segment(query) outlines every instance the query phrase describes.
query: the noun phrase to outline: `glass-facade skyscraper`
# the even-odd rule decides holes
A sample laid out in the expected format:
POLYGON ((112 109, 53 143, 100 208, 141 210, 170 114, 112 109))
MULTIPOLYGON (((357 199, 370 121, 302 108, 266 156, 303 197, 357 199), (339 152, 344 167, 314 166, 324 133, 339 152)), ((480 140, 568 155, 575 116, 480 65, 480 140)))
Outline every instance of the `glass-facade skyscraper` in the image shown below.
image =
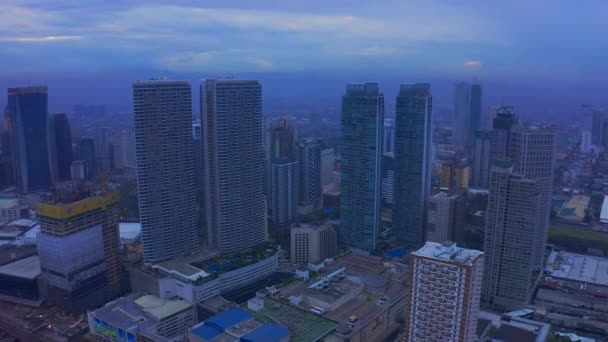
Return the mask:
POLYGON ((72 137, 69 122, 66 114, 63 113, 53 114, 52 120, 53 126, 56 160, 57 174, 58 180, 70 180, 70 167, 73 159, 72 152, 72 137))
POLYGON ((296 155, 295 136, 295 130, 292 122, 284 118, 280 118, 272 123, 271 128, 270 155, 272 168, 271 173, 272 180, 271 185, 272 189, 270 202, 272 214, 272 220, 275 225, 284 226, 294 221, 297 215, 297 189, 298 167, 296 155))
POLYGON ((379 92, 378 83, 366 83, 364 84, 348 84, 346 93, 342 99, 342 110, 341 123, 342 129, 341 188, 340 208, 341 224, 339 232, 341 249, 354 248, 370 252, 375 249, 380 221, 381 187, 381 163, 383 146, 384 96, 379 92))
POLYGON ((267 221, 265 187, 266 172, 263 136, 264 132, 262 110, 262 89, 260 83, 254 80, 208 79, 201 86, 201 123, 203 131, 203 150, 204 158, 206 219, 209 244, 220 249, 225 254, 240 252, 262 244, 266 240, 267 230, 267 221))
POLYGON ((470 87, 470 125, 468 139, 468 145, 470 146, 474 145, 476 136, 476 132, 481 129, 482 125, 482 88, 482 84, 478 82, 473 82, 470 87))
POLYGON ((144 254, 144 261, 148 264, 190 254, 198 251, 201 245, 197 223, 196 189, 194 175, 192 127, 191 86, 185 81, 150 80, 136 82, 133 86, 134 122, 137 170, 138 192, 144 254))
POLYGON ((394 183, 393 230, 396 237, 410 247, 419 248, 424 242, 424 227, 427 202, 431 186, 431 172, 430 168, 432 136, 432 99, 430 85, 426 83, 418 83, 414 84, 402 84, 397 96, 395 118, 396 122, 395 133, 395 148, 394 159, 395 179, 394 183))
POLYGON ((25 87, 21 88, 8 88, 8 116, 10 124, 10 130, 13 161, 15 172, 16 187, 19 192, 25 193, 38 190, 45 191, 50 189, 51 177, 49 162, 48 133, 48 102, 47 87, 25 87))

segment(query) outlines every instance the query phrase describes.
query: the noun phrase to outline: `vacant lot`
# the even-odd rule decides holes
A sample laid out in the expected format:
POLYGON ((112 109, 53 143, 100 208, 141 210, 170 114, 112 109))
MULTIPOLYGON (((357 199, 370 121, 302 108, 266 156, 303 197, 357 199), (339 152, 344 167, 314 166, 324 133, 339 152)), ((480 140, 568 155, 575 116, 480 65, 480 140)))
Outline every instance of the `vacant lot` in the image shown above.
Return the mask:
POLYGON ((580 228, 564 225, 554 224, 550 226, 548 237, 548 242, 556 245, 557 247, 568 250, 573 252, 586 253, 588 248, 592 248, 602 250, 606 256, 608 253, 608 233, 598 232, 580 228))

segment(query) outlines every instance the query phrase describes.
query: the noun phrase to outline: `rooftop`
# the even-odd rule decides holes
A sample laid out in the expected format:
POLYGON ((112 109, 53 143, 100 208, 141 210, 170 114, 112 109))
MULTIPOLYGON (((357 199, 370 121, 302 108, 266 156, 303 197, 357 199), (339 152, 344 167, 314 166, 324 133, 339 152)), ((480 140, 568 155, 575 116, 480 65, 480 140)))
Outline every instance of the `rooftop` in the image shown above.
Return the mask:
POLYGON ((40 265, 40 260, 38 255, 34 255, 0 266, 0 274, 10 276, 22 278, 27 279, 34 279, 41 274, 40 265))
POLYGON ((139 239, 141 235, 141 224, 139 223, 132 223, 122 222, 118 224, 120 237, 122 239, 131 241, 139 239))
POLYGON ((483 252, 475 250, 462 248, 456 246, 456 243, 452 242, 446 242, 442 244, 434 242, 426 242, 425 245, 418 250, 412 253, 412 255, 445 261, 449 261, 464 265, 472 265, 477 258, 481 256, 483 252))
POLYGON ((236 308, 231 308, 196 325, 192 328, 190 333, 199 337, 204 340, 212 340, 215 342, 224 342, 222 341, 232 342, 238 340, 245 342, 278 342, 290 335, 288 329, 284 327, 274 323, 263 324, 257 320, 248 312, 244 310, 236 308))
POLYGON ((20 203, 18 199, 14 198, 0 198, 0 209, 6 209, 13 208, 19 206, 20 203))
POLYGON ((608 286, 608 258, 571 253, 563 251, 555 252, 550 253, 549 259, 554 261, 546 266, 550 273, 551 277, 560 278, 604 286, 608 286))
POLYGON ((291 305, 268 298, 264 298, 264 308, 256 312, 251 312, 255 318, 264 323, 278 323, 286 327, 291 334, 291 342, 302 342, 315 341, 332 331, 338 324, 333 321, 291 305))
POLYGON ((42 216, 60 220, 65 219, 98 209, 104 209, 109 205, 117 203, 120 199, 120 191, 109 191, 92 195, 88 195, 84 193, 73 193, 73 196, 56 195, 48 197, 37 203, 37 208, 36 212, 38 216, 42 216))
POLYGON ((151 295, 145 295, 133 301, 144 311, 144 312, 153 317, 157 320, 162 320, 177 313, 181 312, 192 307, 189 303, 184 300, 178 299, 174 300, 170 300, 161 298, 151 295))

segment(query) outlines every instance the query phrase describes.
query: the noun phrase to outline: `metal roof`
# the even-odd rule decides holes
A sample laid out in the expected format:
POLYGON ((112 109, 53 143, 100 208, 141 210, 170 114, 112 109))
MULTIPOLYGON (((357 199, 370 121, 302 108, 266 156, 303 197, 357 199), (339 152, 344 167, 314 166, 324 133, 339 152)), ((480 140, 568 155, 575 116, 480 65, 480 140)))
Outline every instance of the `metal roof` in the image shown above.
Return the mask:
POLYGON ((269 323, 262 326, 249 333, 241 338, 241 341, 246 342, 278 342, 284 339, 289 336, 289 332, 287 328, 276 324, 269 323))

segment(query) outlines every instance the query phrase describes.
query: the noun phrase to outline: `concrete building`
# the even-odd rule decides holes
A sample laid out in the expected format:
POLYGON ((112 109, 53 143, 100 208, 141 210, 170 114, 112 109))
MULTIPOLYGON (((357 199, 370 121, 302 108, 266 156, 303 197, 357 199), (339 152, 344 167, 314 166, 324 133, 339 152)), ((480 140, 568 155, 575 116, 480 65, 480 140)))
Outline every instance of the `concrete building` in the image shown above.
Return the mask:
POLYGON ((297 146, 298 166, 299 170, 298 181, 298 211, 300 215, 307 215, 316 212, 322 208, 322 194, 321 171, 321 147, 319 141, 313 138, 299 140, 297 146))
POLYGON ((323 187, 330 185, 334 183, 334 179, 333 174, 335 170, 335 161, 334 148, 329 148, 321 151, 321 181, 323 187))
POLYGON ((48 292, 48 302, 69 311, 82 311, 94 308, 121 294, 125 287, 126 274, 122 267, 117 223, 118 211, 116 205, 121 197, 118 191, 98 192, 91 196, 87 193, 59 192, 37 204, 36 214, 41 226, 37 242, 41 268, 48 292))
POLYGON ((0 220, 6 222, 15 220, 23 217, 22 211, 28 207, 22 206, 18 198, 0 198, 0 220))
POLYGON ((469 165, 464 163, 459 163, 454 169, 454 185, 456 189, 468 189, 470 185, 471 169, 469 165))
POLYGON ((86 179, 94 179, 96 175, 97 168, 96 164, 95 151, 95 143, 93 138, 89 137, 84 137, 80 139, 78 146, 78 159, 85 161, 86 171, 86 179))
POLYGON ((295 220, 297 216, 299 168, 296 156, 295 135, 295 130, 293 124, 285 118, 280 118, 272 123, 270 133, 271 137, 270 148, 271 170, 271 192, 270 197, 272 220, 275 225, 281 226, 285 226, 295 220))
POLYGON ((51 176, 49 146, 48 105, 47 87, 24 87, 22 88, 8 88, 8 110, 7 115, 9 122, 14 171, 17 191, 23 193, 34 191, 49 191, 51 183, 51 176))
POLYGON ((406 318, 408 327, 407 334, 407 341, 477 341, 477 324, 484 265, 484 252, 456 247, 456 243, 450 242, 443 243, 427 242, 424 246, 410 255, 410 266, 411 286, 408 293, 410 306, 407 311, 406 318))
POLYGON ((272 198, 271 196, 272 219, 273 223, 278 226, 283 226, 287 225, 295 220, 297 216, 298 164, 296 161, 281 160, 275 160, 272 165, 272 198))
POLYGON ((383 154, 385 153, 389 153, 394 152, 394 147, 395 129, 394 120, 389 118, 385 118, 384 120, 383 143, 383 154))
POLYGON ((382 168, 382 187, 381 191, 382 197, 382 207, 392 207, 394 200, 394 179, 395 175, 394 166, 394 153, 388 152, 383 154, 381 170, 382 168))
POLYGON ((111 154, 113 153, 110 138, 110 129, 107 127, 97 127, 95 131, 95 151, 96 165, 97 169, 96 172, 100 172, 106 175, 111 169, 111 163, 112 165, 111 154))
POLYGON ((534 215, 538 220, 536 244, 534 248, 534 258, 535 268, 538 270, 542 269, 549 225, 553 186, 554 168, 555 163, 554 158, 555 148, 556 126, 535 126, 524 124, 513 128, 511 132, 510 145, 510 156, 517 173, 524 177, 535 181, 537 187, 537 191, 540 195, 540 206, 538 212, 534 215))
POLYGON ((40 260, 38 255, 33 254, 20 258, 15 258, 14 261, 4 264, 0 264, 0 300, 30 306, 39 306, 45 299, 44 283, 41 278, 40 260))
POLYGON ((475 140, 475 136, 476 132, 482 128, 482 100, 483 92, 482 83, 476 81, 471 84, 470 89, 470 124, 468 136, 468 146, 473 146, 475 140))
POLYGON ((114 168, 119 169, 128 174, 134 174, 137 167, 136 162, 136 158, 135 137, 133 129, 123 129, 116 133, 112 138, 112 143, 114 163, 114 168))
POLYGON ((71 163, 70 168, 70 178, 73 180, 85 180, 87 175, 86 161, 82 160, 76 160, 71 163))
POLYGON ((101 341, 115 341, 142 342, 146 341, 163 342, 182 342, 187 340, 186 336, 190 328, 197 323, 196 309, 191 304, 181 299, 165 299, 150 295, 135 294, 128 297, 123 297, 108 303, 102 307, 88 313, 89 332, 101 341))
POLYGON ((327 224, 316 225, 314 224, 299 224, 291 227, 291 262, 297 264, 304 264, 321 262, 328 258, 334 258, 338 253, 338 245, 337 232, 331 225, 327 224))
POLYGON ((393 229, 395 236, 409 246, 417 248, 423 244, 426 207, 431 187, 431 164, 432 124, 432 98, 430 85, 426 83, 418 83, 416 84, 402 84, 397 98, 396 107, 395 165, 395 177, 393 223, 393 229))
POLYGON ((225 79, 208 79, 201 86, 201 122, 203 129, 203 153, 206 192, 204 192, 205 198, 208 244, 227 254, 243 251, 262 244, 266 240, 267 230, 267 221, 265 187, 266 172, 264 158, 262 103, 262 91, 260 83, 256 81, 225 79))
POLYGON ((148 263, 179 257, 197 252, 201 245, 197 223, 198 215, 196 199, 196 189, 194 176, 193 145, 191 134, 192 109, 191 104, 191 88, 189 83, 185 81, 150 80, 135 82, 133 86, 134 116, 139 206, 143 237, 144 261, 148 263))
POLYGON ((208 250, 206 255, 198 255, 147 265, 140 265, 132 267, 130 271, 131 285, 134 290, 153 294, 163 298, 179 297, 191 303, 198 303, 216 296, 244 289, 248 286, 273 274, 277 269, 279 263, 278 259, 279 251, 277 247, 263 245, 257 248, 231 256, 218 256, 219 251, 208 250))
POLYGON ((580 151, 583 153, 589 153, 591 152, 593 148, 592 142, 591 132, 584 130, 581 135, 580 151))
POLYGON ((454 165, 453 161, 449 160, 445 161, 441 161, 440 171, 440 187, 446 189, 451 189, 453 186, 453 175, 454 165))
POLYGON ((379 91, 377 82, 364 84, 348 84, 346 92, 342 99, 342 131, 341 184, 340 210, 341 226, 339 230, 340 234, 340 247, 344 249, 353 248, 372 252, 375 248, 380 224, 381 182, 382 134, 384 118, 384 97, 379 91))
POLYGON ((486 305, 501 309, 518 309, 526 306, 532 293, 535 248, 537 244, 539 224, 538 216, 541 205, 541 197, 535 181, 513 174, 513 167, 504 161, 501 165, 493 165, 491 171, 488 204, 486 214, 486 225, 484 247, 486 258, 486 265, 483 284, 482 301, 486 305))
POLYGON ((466 217, 466 197, 461 193, 454 193, 450 194, 446 192, 440 192, 428 198, 429 199, 426 229, 426 241, 441 243, 445 241, 454 241, 460 243, 464 243, 464 228, 466 217))
POLYGON ((478 131, 475 133, 474 152, 472 174, 472 181, 471 185, 474 187, 483 188, 488 188, 488 181, 490 166, 490 159, 491 131, 478 131))

